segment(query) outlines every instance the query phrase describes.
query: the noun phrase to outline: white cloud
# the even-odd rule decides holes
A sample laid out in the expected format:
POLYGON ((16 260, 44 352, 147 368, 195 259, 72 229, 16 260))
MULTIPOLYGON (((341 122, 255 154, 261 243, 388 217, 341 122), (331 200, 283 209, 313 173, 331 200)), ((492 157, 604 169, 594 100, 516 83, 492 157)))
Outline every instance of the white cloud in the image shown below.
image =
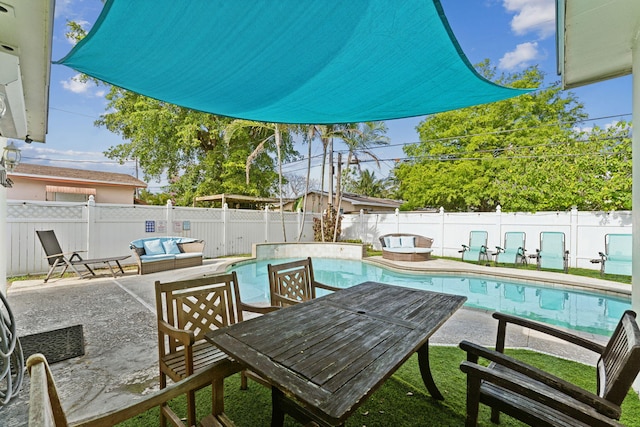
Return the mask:
POLYGON ((83 81, 80 74, 77 74, 67 80, 64 80, 60 82, 63 88, 68 91, 78 94, 85 95, 89 97, 104 97, 105 93, 104 88, 99 88, 96 84, 89 80, 83 81))
POLYGON ((523 35, 535 31, 542 40, 554 34, 555 30, 555 0, 503 0, 503 6, 509 13, 516 13, 511 22, 511 27, 516 35, 523 35))
POLYGON ((527 43, 517 44, 515 51, 508 52, 499 60, 499 69, 512 70, 519 67, 523 67, 527 66, 529 62, 539 58, 538 46, 538 42, 525 42, 527 43))

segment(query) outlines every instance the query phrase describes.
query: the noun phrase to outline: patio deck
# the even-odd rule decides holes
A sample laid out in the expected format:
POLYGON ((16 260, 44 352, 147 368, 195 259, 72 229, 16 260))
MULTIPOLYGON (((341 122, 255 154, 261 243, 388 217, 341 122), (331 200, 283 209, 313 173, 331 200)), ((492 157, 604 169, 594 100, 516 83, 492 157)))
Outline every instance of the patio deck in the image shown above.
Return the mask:
MULTIPOLYGON (((233 258, 206 260, 202 266, 141 276, 132 273, 116 278, 108 277, 85 280, 70 278, 50 280, 46 285, 40 280, 15 282, 8 291, 8 299, 15 316, 19 336, 80 324, 84 327, 85 355, 53 364, 52 369, 68 417, 72 421, 120 407, 140 397, 142 392, 155 390, 158 385, 156 317, 153 284, 155 280, 174 280, 178 277, 187 278, 223 271, 227 265, 238 260, 233 258)), ((370 261, 379 262, 391 267, 433 272, 480 273, 501 277, 508 276, 524 280, 533 280, 590 287, 616 292, 630 291, 630 286, 597 279, 592 279, 559 273, 482 266, 440 259, 423 262, 390 262, 379 257, 370 257, 370 261)), ((436 345, 455 345, 465 339, 489 346, 494 345, 497 322, 490 317, 490 312, 464 308, 457 311, 429 341, 436 345)), ((508 346, 530 348, 548 352, 552 348, 554 355, 593 364, 595 360, 576 352, 574 348, 556 344, 549 346, 549 341, 539 335, 524 332, 511 334, 508 346)), ((27 376, 20 395, 5 407, 0 407, 0 416, 7 427, 25 426, 27 422, 28 382, 27 376)), ((586 337, 606 342, 606 338, 582 333, 586 337)))

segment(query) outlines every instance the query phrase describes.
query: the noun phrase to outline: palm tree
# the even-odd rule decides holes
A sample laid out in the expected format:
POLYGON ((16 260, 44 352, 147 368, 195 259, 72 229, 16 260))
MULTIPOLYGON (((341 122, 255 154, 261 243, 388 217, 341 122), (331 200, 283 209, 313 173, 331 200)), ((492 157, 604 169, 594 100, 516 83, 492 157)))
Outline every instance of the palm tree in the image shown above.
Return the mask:
POLYGON ((242 129, 249 129, 250 133, 262 139, 255 149, 247 158, 245 169, 246 177, 246 183, 249 184, 249 172, 252 164, 256 157, 264 151, 266 143, 273 140, 276 146, 278 167, 279 187, 279 196, 280 214, 284 241, 287 242, 286 233, 286 229, 284 219, 283 186, 282 177, 283 179, 282 168, 282 143, 283 131, 289 136, 289 130, 287 126, 282 124, 261 122, 238 119, 233 121, 226 127, 224 137, 225 143, 229 144, 235 133, 242 129))
MULTIPOLYGON (((308 130, 307 137, 311 145, 312 139, 319 138, 323 145, 323 157, 321 169, 321 201, 324 194, 324 183, 326 163, 327 153, 329 149, 329 145, 332 144, 334 136, 343 139, 354 125, 346 124, 334 124, 332 125, 310 125, 308 130)), ((324 215, 321 215, 321 230, 322 240, 324 243, 324 215)), ((331 197, 331 193, 328 201, 329 205, 327 209, 328 214, 331 215, 331 197)))
MULTIPOLYGON (((347 171, 352 163, 357 164, 358 170, 360 167, 358 155, 363 156, 373 159, 379 168, 379 159, 370 149, 374 146, 389 145, 389 138, 386 136, 387 128, 384 122, 380 121, 366 122, 358 125, 357 128, 343 133, 342 138, 348 149, 348 153, 346 165, 347 171)), ((337 212, 340 212, 342 200, 342 192, 340 188, 337 188, 337 212)), ((338 221, 336 219, 335 223, 333 241, 337 240, 338 221)))

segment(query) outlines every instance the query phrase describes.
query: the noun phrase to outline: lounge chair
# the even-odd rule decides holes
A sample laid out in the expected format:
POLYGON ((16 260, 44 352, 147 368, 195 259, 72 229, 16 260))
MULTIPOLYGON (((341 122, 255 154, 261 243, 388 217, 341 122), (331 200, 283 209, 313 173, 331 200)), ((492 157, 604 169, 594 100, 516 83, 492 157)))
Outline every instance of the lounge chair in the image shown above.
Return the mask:
POLYGON ((563 270, 566 274, 568 271, 568 256, 569 252, 565 247, 565 234, 562 232, 540 232, 540 249, 536 249, 537 269, 550 269, 563 270))
POLYGON ((600 258, 591 260, 592 263, 601 263, 600 275, 609 274, 632 276, 632 234, 607 234, 605 237, 605 252, 599 252, 600 258))
POLYGON ((461 251, 463 261, 480 261, 484 260, 488 261, 487 245, 488 233, 485 231, 470 231, 469 245, 461 245, 464 247, 461 251))
POLYGON ((460 369, 467 374, 467 413, 465 426, 469 427, 476 426, 480 402, 491 407, 491 422, 499 423, 499 413, 503 412, 529 425, 536 426, 623 426, 618 421, 621 415, 621 404, 631 387, 640 369, 640 330, 637 325, 634 312, 626 311, 622 316, 614 332, 606 346, 538 322, 500 313, 494 313, 493 317, 499 320, 495 351, 467 341, 461 341, 460 346, 467 354, 467 360, 460 365, 460 369), (595 370, 598 390, 594 393, 504 354, 506 329, 509 324, 522 326, 592 351, 600 356, 595 370), (488 366, 478 363, 480 357, 491 362, 488 366))
POLYGON ((57 267, 63 267, 60 277, 65 273, 68 268, 75 272, 80 278, 83 278, 96 275, 90 265, 101 264, 106 264, 111 272, 112 276, 116 277, 116 272, 111 264, 112 261, 117 265, 120 274, 124 274, 120 261, 129 258, 130 255, 103 258, 89 259, 84 259, 79 255, 79 251, 64 253, 53 230, 38 230, 36 233, 41 243, 50 267, 47 275, 44 281, 46 283, 57 267), (85 274, 80 273, 76 267, 80 265, 84 266, 87 271, 85 274))
POLYGON ((506 232, 504 235, 504 247, 496 246, 496 256, 495 263, 521 264, 527 264, 527 259, 525 255, 525 248, 526 234, 523 232, 506 232))

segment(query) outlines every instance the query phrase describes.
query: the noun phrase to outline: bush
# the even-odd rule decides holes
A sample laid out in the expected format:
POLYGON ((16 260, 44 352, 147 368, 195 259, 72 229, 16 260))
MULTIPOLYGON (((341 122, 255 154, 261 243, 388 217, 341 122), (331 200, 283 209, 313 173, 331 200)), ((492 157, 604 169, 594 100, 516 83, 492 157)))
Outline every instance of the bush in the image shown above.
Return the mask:
POLYGON ((341 224, 342 216, 337 215, 337 211, 333 208, 329 211, 325 210, 322 215, 324 222, 324 241, 322 235, 322 226, 320 218, 313 218, 314 241, 319 242, 325 241, 326 242, 333 242, 335 223, 336 219, 338 221, 337 236, 340 236, 341 232, 341 224))

